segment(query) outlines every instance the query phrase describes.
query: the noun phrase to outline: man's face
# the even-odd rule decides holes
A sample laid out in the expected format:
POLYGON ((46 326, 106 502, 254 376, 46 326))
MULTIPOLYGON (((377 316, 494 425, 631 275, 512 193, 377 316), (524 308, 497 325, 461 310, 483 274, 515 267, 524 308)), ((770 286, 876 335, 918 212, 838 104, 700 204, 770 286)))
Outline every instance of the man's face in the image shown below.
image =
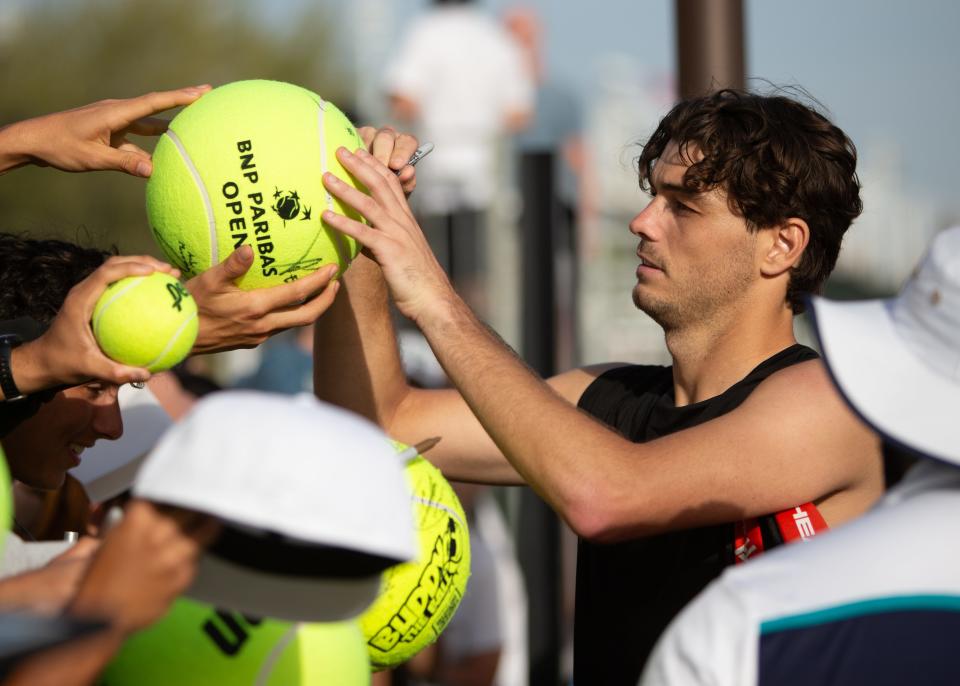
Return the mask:
POLYGON ((62 486, 67 471, 80 464, 82 450, 92 446, 99 438, 116 439, 122 435, 123 428, 117 397, 118 387, 114 384, 92 382, 59 392, 32 417, 10 432, 3 442, 12 477, 32 487, 52 490, 62 486))
MULTIPOLYGON (((680 156, 678 146, 671 142, 655 165, 651 181, 654 198, 630 223, 630 230, 641 239, 637 253, 641 260, 633 293, 634 303, 667 330, 685 327, 690 324, 707 321, 743 298, 749 284, 761 276, 756 264, 757 234, 749 231, 745 219, 731 212, 724 192, 716 189, 703 193, 691 193, 683 188, 683 177, 688 166, 680 156)), ((690 153, 696 161, 698 153, 691 147, 690 153)))

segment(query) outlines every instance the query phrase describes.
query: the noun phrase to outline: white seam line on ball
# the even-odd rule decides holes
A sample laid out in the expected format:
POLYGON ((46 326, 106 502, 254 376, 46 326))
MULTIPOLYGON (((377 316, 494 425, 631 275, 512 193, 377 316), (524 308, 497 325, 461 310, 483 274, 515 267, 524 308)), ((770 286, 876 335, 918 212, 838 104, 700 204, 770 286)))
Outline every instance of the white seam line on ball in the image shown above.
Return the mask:
MULTIPOLYGON (((325 174, 328 170, 327 150, 325 143, 325 129, 324 125, 325 115, 325 102, 322 98, 318 104, 318 128, 319 144, 321 159, 321 176, 325 174)), ((332 195, 324 187, 324 191, 326 198, 327 206, 330 211, 334 211, 332 195)))
POLYGON ((298 622, 291 625, 275 644, 265 659, 254 683, 254 686, 266 686, 269 682, 271 674, 286 647, 290 644, 297 635, 302 625, 298 622))
POLYGON ((98 332, 100 319, 109 307, 120 297, 139 285, 144 281, 145 277, 142 276, 138 277, 130 277, 134 280, 129 283, 111 296, 99 311, 95 317, 92 326, 95 337, 98 332))
POLYGON ((466 525, 457 512, 452 508, 444 504, 416 495, 412 495, 411 498, 413 501, 430 507, 434 507, 448 513, 452 517, 465 529, 466 525))
MULTIPOLYGON (((321 178, 328 170, 327 147, 325 143, 325 124, 326 102, 321 98, 318 104, 318 130, 321 161, 321 178)), ((349 265, 350 261, 348 257, 350 252, 345 236, 335 230, 327 233, 332 239, 333 246, 339 262, 344 265, 349 265)), ((332 195, 324 187, 328 211, 335 212, 332 195)), ((321 218, 321 230, 324 230, 322 226, 323 222, 321 218)))
POLYGON ((148 368, 154 365, 165 356, 176 342, 186 326, 197 318, 197 314, 195 313, 181 324, 171 338, 169 339, 167 344, 156 358, 144 366, 144 368, 148 368))
POLYGON ((219 264, 218 252, 217 227, 209 194, 196 167, 186 150, 182 142, 172 130, 168 129, 165 134, 170 138, 177 148, 193 177, 201 195, 207 215, 210 240, 210 266, 219 264))

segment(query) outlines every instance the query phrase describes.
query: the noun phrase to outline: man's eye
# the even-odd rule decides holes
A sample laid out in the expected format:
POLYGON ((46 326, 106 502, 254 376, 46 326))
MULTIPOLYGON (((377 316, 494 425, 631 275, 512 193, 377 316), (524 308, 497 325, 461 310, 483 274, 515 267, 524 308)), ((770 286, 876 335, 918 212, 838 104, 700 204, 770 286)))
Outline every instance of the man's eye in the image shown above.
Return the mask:
POLYGON ((675 211, 679 213, 692 213, 693 209, 681 202, 676 200, 672 203, 675 211))

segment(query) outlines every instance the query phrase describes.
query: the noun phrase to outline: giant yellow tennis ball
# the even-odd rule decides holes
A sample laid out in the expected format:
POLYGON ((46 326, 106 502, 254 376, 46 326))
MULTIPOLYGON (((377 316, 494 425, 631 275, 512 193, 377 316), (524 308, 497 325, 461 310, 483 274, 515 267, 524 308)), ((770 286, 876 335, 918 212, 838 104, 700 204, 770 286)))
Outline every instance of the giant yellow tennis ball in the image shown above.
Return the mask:
POLYGON ((376 670, 388 669, 404 662, 437 639, 452 618, 466 589, 470 566, 469 534, 464 511, 456 495, 439 470, 420 456, 407 463, 405 471, 409 486, 420 551, 417 560, 392 567, 383 573, 381 592, 377 599, 360 618, 372 667, 376 670))
POLYGON ((147 276, 127 277, 109 285, 96 303, 91 322, 94 336, 105 354, 116 361, 155 372, 171 368, 188 355, 198 334, 198 313, 195 301, 179 280, 163 272, 155 272, 147 276))
POLYGON ((169 261, 189 278, 220 262, 241 245, 251 245, 256 259, 250 270, 236 282, 244 290, 290 282, 333 262, 344 270, 359 251, 356 242, 324 224, 319 215, 327 209, 361 218, 327 193, 320 180, 327 170, 349 182, 351 178, 333 154, 339 145, 355 150, 364 146, 353 125, 340 110, 311 91, 286 83, 262 80, 234 82, 212 90, 177 114, 153 152, 153 171, 146 190, 147 213, 153 235, 169 261))
POLYGON ((131 637, 106 670, 100 682, 101 686, 206 686, 216 684, 242 684, 269 686, 369 686, 370 669, 361 632, 355 621, 318 624, 292 623, 249 617, 180 598, 161 621, 131 637))

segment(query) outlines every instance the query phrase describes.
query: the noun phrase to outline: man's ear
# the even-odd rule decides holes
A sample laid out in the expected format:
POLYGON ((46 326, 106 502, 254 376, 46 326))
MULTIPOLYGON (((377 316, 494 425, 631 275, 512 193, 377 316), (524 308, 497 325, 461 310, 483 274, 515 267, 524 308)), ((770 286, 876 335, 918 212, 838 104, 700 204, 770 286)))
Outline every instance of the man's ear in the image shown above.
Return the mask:
POLYGON ((809 227, 803 219, 792 217, 786 220, 781 224, 767 230, 767 239, 764 243, 764 253, 761 257, 761 273, 767 277, 776 277, 797 265, 808 244, 810 231, 809 227))

